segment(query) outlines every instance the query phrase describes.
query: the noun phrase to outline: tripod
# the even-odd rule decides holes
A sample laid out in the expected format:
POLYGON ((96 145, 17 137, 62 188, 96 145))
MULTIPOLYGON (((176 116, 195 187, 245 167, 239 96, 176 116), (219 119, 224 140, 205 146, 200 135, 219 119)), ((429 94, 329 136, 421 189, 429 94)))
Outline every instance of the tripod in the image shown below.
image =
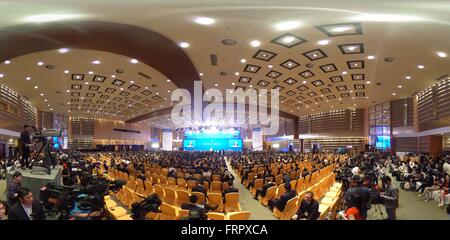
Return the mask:
POLYGON ((384 216, 383 211, 381 207, 382 204, 373 204, 375 205, 375 209, 374 211, 379 213, 382 220, 384 219, 384 216))
POLYGON ((39 149, 34 158, 31 162, 30 167, 32 168, 34 165, 43 167, 47 170, 47 174, 50 175, 51 172, 50 165, 53 165, 53 168, 55 168, 56 162, 50 152, 50 145, 47 140, 46 137, 40 136, 41 137, 37 137, 37 138, 42 144, 41 148, 39 149), (42 160, 42 164, 39 164, 38 161, 39 156, 44 149, 44 157, 42 160))

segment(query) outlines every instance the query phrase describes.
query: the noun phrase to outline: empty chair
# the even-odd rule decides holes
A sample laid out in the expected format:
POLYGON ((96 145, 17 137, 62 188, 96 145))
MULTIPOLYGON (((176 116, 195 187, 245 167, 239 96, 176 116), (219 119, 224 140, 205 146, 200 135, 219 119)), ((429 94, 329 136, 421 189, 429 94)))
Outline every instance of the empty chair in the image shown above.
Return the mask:
POLYGON ((249 211, 244 211, 240 212, 236 212, 230 213, 227 215, 227 220, 249 220, 251 212, 249 211))
POLYGON ((177 185, 176 180, 175 178, 169 177, 167 179, 167 185, 170 186, 176 186, 177 185))
POLYGON ((219 193, 222 192, 222 182, 217 181, 213 181, 211 184, 211 192, 219 193))
POLYGON ((193 187, 197 186, 197 181, 195 180, 188 180, 187 183, 187 188, 190 190, 192 190, 193 187))
POLYGON ((155 193, 162 199, 163 199, 165 194, 164 195, 164 191, 163 187, 159 185, 155 185, 153 188, 155 193))
POLYGON ((217 211, 221 211, 222 207, 223 207, 222 199, 222 194, 220 193, 208 193, 207 195, 208 205, 212 206, 210 207, 216 207, 217 205, 217 211))
POLYGON ((219 213, 211 212, 209 213, 207 213, 207 215, 208 219, 213 220, 225 220, 225 215, 223 213, 219 213))
POLYGON ((164 190, 165 195, 164 196, 163 201, 168 204, 173 205, 175 204, 176 198, 176 191, 173 189, 169 187, 165 187, 164 190))
POLYGON ((185 190, 177 190, 176 193, 177 197, 176 204, 181 207, 183 204, 188 203, 189 203, 189 193, 185 190))
POLYGON ((239 202, 239 193, 228 193, 225 196, 224 212, 232 212, 241 211, 240 205, 239 202))
POLYGON ((268 206, 268 204, 269 200, 277 198, 276 197, 278 187, 276 186, 274 186, 267 189, 265 197, 261 198, 260 201, 264 206, 268 206))
POLYGON ((220 175, 216 174, 213 174, 211 178, 213 182, 214 181, 221 181, 221 179, 220 175))
POLYGON ((159 184, 164 185, 168 184, 167 183, 167 177, 165 176, 158 176, 159 180, 159 184))
POLYGON ((147 196, 153 193, 153 187, 150 181, 144 181, 145 191, 145 195, 147 196))
POLYGON ((177 209, 174 207, 166 203, 162 203, 160 207, 159 219, 162 220, 177 220, 178 215, 177 213, 177 209))
POLYGON ((296 188, 295 188, 298 193, 304 190, 304 177, 302 177, 298 179, 296 186, 296 188))
POLYGON ((177 180, 177 185, 179 189, 184 189, 182 190, 186 189, 187 185, 187 183, 185 179, 179 178, 177 180))
POLYGON ((253 180, 256 175, 254 172, 252 172, 248 174, 247 179, 244 180, 244 185, 247 189, 249 185, 249 184, 253 182, 253 180))

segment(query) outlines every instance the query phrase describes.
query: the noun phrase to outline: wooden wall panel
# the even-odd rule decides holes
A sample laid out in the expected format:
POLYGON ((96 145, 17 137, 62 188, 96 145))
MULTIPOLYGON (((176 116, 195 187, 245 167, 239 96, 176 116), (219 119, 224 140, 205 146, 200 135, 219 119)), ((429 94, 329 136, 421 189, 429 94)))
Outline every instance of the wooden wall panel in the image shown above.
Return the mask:
POLYGON ((343 110, 328 112, 321 113, 304 116, 299 118, 299 125, 298 125, 300 134, 317 133, 343 132, 347 131, 354 132, 356 136, 363 135, 364 131, 364 109, 357 109, 355 110, 343 110))
POLYGON ((418 137, 409 137, 405 138, 394 138, 393 141, 393 147, 394 151, 399 152, 418 152, 419 148, 418 141, 418 137))

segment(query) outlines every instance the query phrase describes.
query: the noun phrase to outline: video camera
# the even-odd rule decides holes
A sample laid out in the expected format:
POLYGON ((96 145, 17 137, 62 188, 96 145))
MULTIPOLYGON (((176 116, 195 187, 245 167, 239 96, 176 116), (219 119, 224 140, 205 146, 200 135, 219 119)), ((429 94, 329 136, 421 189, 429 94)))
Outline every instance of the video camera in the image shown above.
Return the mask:
POLYGON ((99 211, 103 212, 104 204, 104 196, 108 195, 109 191, 118 192, 126 182, 122 180, 110 181, 104 178, 90 176, 85 178, 80 187, 68 186, 59 186, 53 183, 49 183, 45 187, 41 188, 40 195, 40 199, 43 203, 44 207, 50 212, 60 214, 58 219, 69 219, 71 216, 71 211, 76 207, 82 210, 93 212, 95 211, 99 211))
POLYGON ((160 212, 159 208, 162 203, 161 199, 160 198, 157 194, 153 194, 149 196, 144 200, 140 202, 132 204, 132 214, 131 216, 133 220, 143 220, 145 219, 145 215, 150 212, 158 213, 160 212))

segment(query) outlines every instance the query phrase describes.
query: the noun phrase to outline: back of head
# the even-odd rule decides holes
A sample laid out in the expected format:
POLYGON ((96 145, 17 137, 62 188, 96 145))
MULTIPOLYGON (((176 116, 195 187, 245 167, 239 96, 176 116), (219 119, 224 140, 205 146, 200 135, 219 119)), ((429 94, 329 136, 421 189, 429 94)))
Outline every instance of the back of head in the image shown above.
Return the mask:
POLYGON ((189 198, 190 203, 195 204, 197 203, 198 199, 199 198, 195 195, 191 195, 189 198))
POLYGON ((229 187, 233 187, 233 181, 228 181, 228 183, 229 187))
POLYGON ((27 188, 21 188, 18 193, 18 196, 19 198, 23 198, 27 196, 31 191, 27 188))
POLYGON ((287 182, 286 184, 285 182, 284 188, 287 190, 291 190, 291 184, 287 182))

